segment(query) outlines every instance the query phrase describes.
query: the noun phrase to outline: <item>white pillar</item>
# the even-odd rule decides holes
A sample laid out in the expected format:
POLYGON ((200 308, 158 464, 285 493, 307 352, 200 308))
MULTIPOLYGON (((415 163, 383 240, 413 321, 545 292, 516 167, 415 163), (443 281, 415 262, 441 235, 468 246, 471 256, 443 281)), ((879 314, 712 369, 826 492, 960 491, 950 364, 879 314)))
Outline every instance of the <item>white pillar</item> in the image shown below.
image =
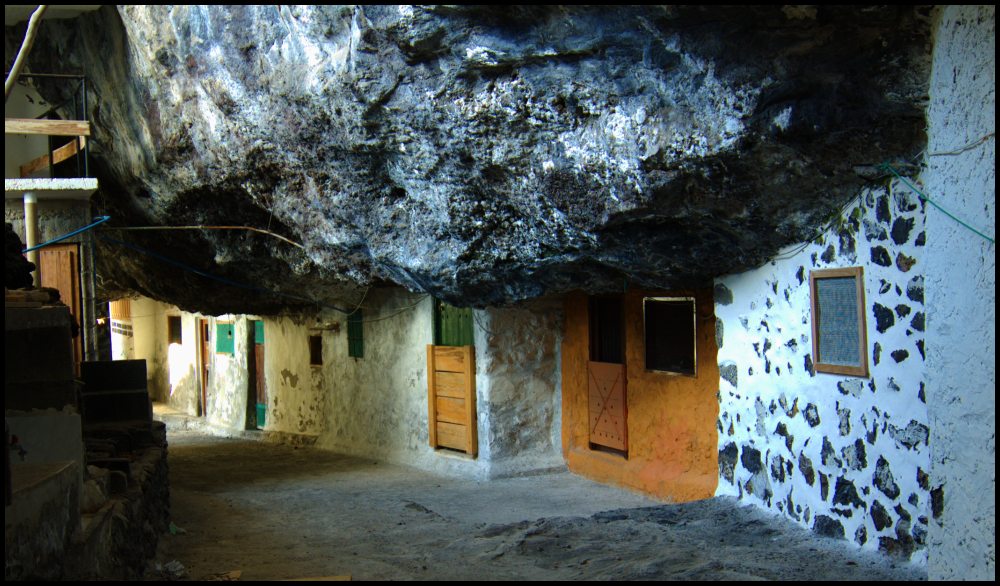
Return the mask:
MULTIPOLYGON (((31 192, 25 192, 23 197, 25 229, 25 248, 30 248, 38 244, 37 196, 31 192)), ((27 257, 30 262, 34 263, 35 269, 32 273, 34 286, 40 286, 39 253, 35 250, 27 253, 27 257)))

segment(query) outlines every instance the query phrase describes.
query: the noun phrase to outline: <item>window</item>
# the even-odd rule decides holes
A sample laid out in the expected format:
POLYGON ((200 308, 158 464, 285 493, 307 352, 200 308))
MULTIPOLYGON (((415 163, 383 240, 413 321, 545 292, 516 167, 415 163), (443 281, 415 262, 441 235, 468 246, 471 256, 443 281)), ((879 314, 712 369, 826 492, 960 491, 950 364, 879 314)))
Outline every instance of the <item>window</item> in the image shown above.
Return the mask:
POLYGON ((861 267, 844 268, 814 271, 810 272, 810 294, 812 325, 812 351, 815 370, 819 372, 867 377, 867 347, 863 271, 861 267))
POLYGON ((309 343, 310 365, 313 366, 323 366, 323 352, 322 335, 309 335, 309 343))
POLYGON ((182 321, 180 316, 168 316, 168 344, 182 344, 182 321))
POLYGON ((364 354, 363 325, 363 310, 359 308, 349 315, 347 321, 348 357, 362 358, 364 354))
POLYGON ((623 304, 621 296, 611 296, 609 297, 591 297, 589 301, 589 327, 590 361, 597 362, 619 364, 624 363, 624 335, 623 304))
POLYGON ((648 297, 643 300, 645 354, 645 366, 646 370, 696 376, 696 322, 695 299, 691 297, 648 297))

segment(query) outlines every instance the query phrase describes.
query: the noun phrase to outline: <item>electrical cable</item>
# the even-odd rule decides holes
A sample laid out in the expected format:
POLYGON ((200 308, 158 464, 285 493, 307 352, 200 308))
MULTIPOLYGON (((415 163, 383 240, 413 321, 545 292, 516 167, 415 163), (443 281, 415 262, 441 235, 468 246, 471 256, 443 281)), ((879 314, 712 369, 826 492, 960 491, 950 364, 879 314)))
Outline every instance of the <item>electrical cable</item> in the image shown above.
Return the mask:
POLYGON ((988 236, 957 217, 942 207, 917 188, 905 178, 899 174, 897 170, 887 163, 884 163, 880 166, 891 173, 919 196, 921 200, 927 202, 950 218, 957 222, 964 227, 983 238, 992 244, 996 244, 994 238, 988 236))
POLYGON ((185 226, 151 226, 107 227, 106 230, 135 231, 178 230, 245 230, 265 234, 273 237, 304 250, 305 246, 286 237, 266 229, 247 226, 202 225, 187 225, 185 226))
POLYGON ((36 245, 32 247, 23 249, 22 254, 36 250, 62 241, 76 235, 91 229, 101 224, 110 220, 110 216, 99 216, 97 220, 90 224, 66 234, 65 234, 41 244, 36 245))

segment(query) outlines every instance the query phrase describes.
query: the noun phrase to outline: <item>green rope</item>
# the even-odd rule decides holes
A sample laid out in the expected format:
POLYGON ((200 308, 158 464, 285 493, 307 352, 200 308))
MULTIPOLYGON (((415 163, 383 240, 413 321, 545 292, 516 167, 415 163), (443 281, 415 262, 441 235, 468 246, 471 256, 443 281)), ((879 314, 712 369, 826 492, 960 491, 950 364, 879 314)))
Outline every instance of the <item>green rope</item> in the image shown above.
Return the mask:
POLYGON ((887 163, 883 163, 881 167, 893 174, 897 178, 919 196, 921 200, 930 204, 949 217, 957 222, 961 225, 993 244, 995 244, 995 240, 971 226, 948 211, 939 205, 918 189, 905 178, 900 175, 897 170, 887 163))

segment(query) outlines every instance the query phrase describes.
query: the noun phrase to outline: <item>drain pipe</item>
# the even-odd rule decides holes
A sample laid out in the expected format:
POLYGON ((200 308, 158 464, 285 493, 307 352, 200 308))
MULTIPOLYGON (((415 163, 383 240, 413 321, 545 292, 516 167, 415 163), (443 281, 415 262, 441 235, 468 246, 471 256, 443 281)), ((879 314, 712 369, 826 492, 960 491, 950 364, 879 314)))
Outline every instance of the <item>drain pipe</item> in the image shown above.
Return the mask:
POLYGON ((25 192, 23 198, 25 228, 24 226, 25 240, 25 248, 28 249, 27 254, 28 261, 33 263, 36 268, 32 271, 33 285, 36 287, 40 286, 39 267, 39 254, 37 250, 30 250, 38 244, 37 196, 32 192, 25 192))

